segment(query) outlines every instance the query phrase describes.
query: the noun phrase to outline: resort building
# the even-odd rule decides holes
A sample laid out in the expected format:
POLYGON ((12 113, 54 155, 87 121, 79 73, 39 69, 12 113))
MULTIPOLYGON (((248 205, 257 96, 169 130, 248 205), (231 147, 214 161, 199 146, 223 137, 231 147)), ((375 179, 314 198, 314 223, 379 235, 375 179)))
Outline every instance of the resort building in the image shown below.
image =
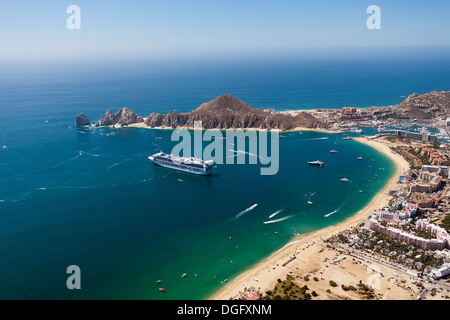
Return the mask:
POLYGON ((446 276, 446 275, 450 274, 450 263, 447 263, 443 265, 438 269, 435 269, 430 272, 436 277, 434 278, 439 279, 446 276))
POLYGON ((437 175, 442 175, 446 177, 449 177, 450 172, 448 166, 441 166, 427 165, 423 165, 421 171, 422 172, 427 172, 434 173, 437 175))
POLYGON ((434 224, 430 223, 425 219, 421 219, 416 222, 416 227, 431 233, 432 235, 436 237, 436 239, 442 241, 446 241, 450 246, 450 236, 446 230, 434 224))
POLYGON ((426 183, 415 183, 410 185, 410 192, 413 193, 413 192, 426 193, 432 193, 433 191, 433 189, 431 185, 426 183))
POLYGON ((375 210, 374 213, 378 219, 382 220, 386 220, 392 222, 405 222, 416 214, 418 205, 414 204, 400 200, 396 200, 393 204, 391 208, 387 207, 375 210), (398 208, 401 210, 393 210, 392 208, 398 208))
POLYGON ((447 117, 446 122, 445 120, 445 124, 447 127, 450 126, 450 117, 447 117))
POLYGON ((386 235, 391 238, 398 240, 407 244, 412 244, 420 247, 426 250, 442 250, 449 246, 448 238, 428 239, 416 236, 402 230, 390 227, 383 226, 376 220, 372 219, 368 219, 365 224, 365 227, 371 230, 382 233, 386 235))
POLYGON ((411 139, 416 140, 427 141, 429 141, 434 142, 432 141, 437 141, 437 136, 433 135, 418 133, 414 132, 410 132, 401 130, 397 130, 394 135, 401 136, 411 139))

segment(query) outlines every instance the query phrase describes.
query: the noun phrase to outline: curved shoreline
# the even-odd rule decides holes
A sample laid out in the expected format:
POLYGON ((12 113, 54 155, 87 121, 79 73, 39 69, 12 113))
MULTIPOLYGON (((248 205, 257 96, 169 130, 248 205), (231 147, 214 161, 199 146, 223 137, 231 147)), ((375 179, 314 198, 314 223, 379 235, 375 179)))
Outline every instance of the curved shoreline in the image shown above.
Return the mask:
MULTIPOLYGON (((395 173, 388 181, 381 191, 379 191, 365 207, 346 220, 335 225, 331 226, 306 234, 297 237, 262 261, 234 279, 230 284, 214 293, 209 299, 212 300, 226 300, 237 295, 241 291, 245 288, 253 287, 257 286, 262 293, 273 288, 278 278, 284 279, 288 270, 281 268, 274 267, 283 264, 290 258, 291 254, 301 246, 309 242, 314 242, 321 241, 322 238, 327 238, 338 232, 349 228, 359 223, 372 213, 374 209, 384 206, 387 202, 387 197, 388 193, 397 183, 398 177, 403 174, 404 170, 409 168, 409 163, 402 157, 391 150, 387 142, 374 141, 363 138, 355 138, 354 140, 372 147, 389 157, 394 162, 396 169, 395 173)), ((310 257, 302 255, 301 259, 307 262, 310 257)))

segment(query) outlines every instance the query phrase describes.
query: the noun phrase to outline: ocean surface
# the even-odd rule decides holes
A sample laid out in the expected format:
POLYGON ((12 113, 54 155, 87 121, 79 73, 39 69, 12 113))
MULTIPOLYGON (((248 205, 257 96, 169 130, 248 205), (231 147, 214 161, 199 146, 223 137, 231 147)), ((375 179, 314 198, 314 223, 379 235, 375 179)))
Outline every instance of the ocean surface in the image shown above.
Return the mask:
MULTIPOLYGON (((139 128, 75 128, 75 116, 84 111, 92 121, 98 121, 105 111, 128 107, 144 117, 153 112, 190 111, 221 94, 232 94, 256 107, 283 110, 304 108, 356 106, 365 107, 397 104, 411 93, 450 89, 449 66, 436 63, 344 62, 309 63, 301 62, 280 63, 252 64, 172 66, 130 66, 118 65, 68 69, 7 69, 0 73, 0 299, 205 299, 239 275, 292 240, 295 234, 303 234, 341 222, 363 208, 394 174, 394 166, 390 159, 371 148, 353 141, 340 140, 341 136, 314 132, 280 133, 280 162, 278 174, 271 176, 260 176, 261 164, 248 164, 252 155, 247 154, 247 164, 219 164, 210 177, 197 176, 152 165, 146 157, 161 150, 169 153, 177 142, 171 141, 172 130, 154 130, 139 128), (68 290, 66 268, 75 264, 81 268, 81 290, 68 290), (323 168, 308 166, 306 161, 323 160, 329 165, 323 168), (352 183, 340 182, 343 177, 348 178, 352 183)), ((225 149, 235 147, 224 142, 225 149)))

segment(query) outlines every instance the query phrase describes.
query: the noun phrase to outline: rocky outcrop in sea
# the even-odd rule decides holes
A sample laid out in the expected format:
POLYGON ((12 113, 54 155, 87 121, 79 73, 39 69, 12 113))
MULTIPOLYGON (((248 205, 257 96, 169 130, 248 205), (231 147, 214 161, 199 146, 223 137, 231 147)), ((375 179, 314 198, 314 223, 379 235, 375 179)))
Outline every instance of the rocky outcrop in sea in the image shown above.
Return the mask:
POLYGON ((90 125, 90 122, 87 116, 83 113, 82 113, 78 115, 77 116, 75 120, 75 125, 78 126, 83 126, 90 125))

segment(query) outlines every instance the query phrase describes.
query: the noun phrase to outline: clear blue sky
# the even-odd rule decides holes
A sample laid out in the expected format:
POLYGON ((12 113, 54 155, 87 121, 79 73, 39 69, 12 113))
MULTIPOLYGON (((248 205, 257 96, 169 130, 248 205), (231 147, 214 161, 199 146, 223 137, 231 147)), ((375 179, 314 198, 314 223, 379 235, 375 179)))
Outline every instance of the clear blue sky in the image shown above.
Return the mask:
POLYGON ((416 47, 450 47, 450 0, 421 1, 411 0, 341 0, 164 0, 135 0, 131 1, 115 0, 0 0, 0 62, 17 61, 64 60, 139 59, 199 57, 207 57, 291 54, 338 51, 344 48, 357 48, 416 47), (68 30, 66 26, 67 15, 66 10, 71 3, 81 7, 81 30, 68 30), (367 30, 366 21, 369 16, 366 12, 367 7, 374 4, 381 8, 381 30, 367 30))

